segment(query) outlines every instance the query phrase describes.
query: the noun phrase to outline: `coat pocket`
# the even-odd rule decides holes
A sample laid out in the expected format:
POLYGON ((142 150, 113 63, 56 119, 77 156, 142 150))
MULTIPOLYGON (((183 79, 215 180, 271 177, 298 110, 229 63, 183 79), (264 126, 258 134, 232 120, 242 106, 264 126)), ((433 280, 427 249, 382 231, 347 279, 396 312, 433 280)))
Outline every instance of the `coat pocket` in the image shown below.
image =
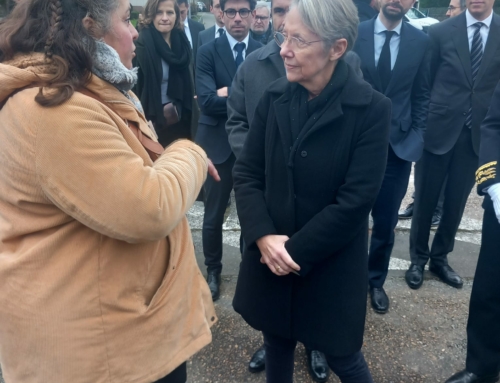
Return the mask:
POLYGON ((429 113, 432 113, 440 115, 446 115, 448 110, 448 106, 447 105, 443 105, 430 102, 429 105, 429 113))
POLYGON ((412 121, 410 120, 402 119, 400 122, 400 128, 403 132, 407 132, 410 128, 412 124, 412 121))

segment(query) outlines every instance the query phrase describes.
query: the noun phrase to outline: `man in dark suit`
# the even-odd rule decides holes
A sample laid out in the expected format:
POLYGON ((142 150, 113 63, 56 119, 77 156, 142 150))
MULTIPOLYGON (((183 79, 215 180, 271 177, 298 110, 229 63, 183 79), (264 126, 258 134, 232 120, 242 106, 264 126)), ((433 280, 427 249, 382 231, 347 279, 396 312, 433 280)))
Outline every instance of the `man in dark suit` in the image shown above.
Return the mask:
POLYGON ((422 32, 402 21, 404 14, 414 5, 414 0, 380 0, 381 11, 376 18, 360 23, 358 39, 353 50, 360 56, 364 78, 378 91, 392 100, 392 119, 386 171, 383 183, 372 211, 373 226, 369 254, 369 290, 373 309, 378 313, 386 313, 389 306, 389 299, 383 287, 388 271, 390 258, 394 243, 394 232, 398 219, 398 210, 407 189, 412 163, 420 158, 424 144, 423 139, 429 100, 429 60, 428 37, 422 32))
POLYGON ((210 12, 214 15, 215 21, 215 25, 199 33, 198 40, 198 47, 212 41, 220 36, 225 33, 224 30, 223 14, 220 7, 220 0, 210 0, 210 12))
POLYGON ((493 13, 494 0, 475 1, 467 0, 467 11, 433 26, 428 31, 431 42, 431 60, 432 86, 424 152, 416 170, 415 206, 410 235, 410 247, 411 265, 406 274, 406 281, 410 288, 417 289, 422 285, 424 267, 430 258, 429 270, 445 283, 456 288, 461 288, 463 284, 461 277, 449 266, 447 256, 453 249, 455 236, 459 226, 468 197, 474 184, 474 176, 477 166, 480 136, 480 125, 486 114, 496 84, 500 78, 500 17, 493 13), (444 201, 443 214, 430 249, 429 242, 431 220, 443 184, 447 178, 444 201))
POLYGON ((193 50, 193 62, 195 61, 199 44, 198 41, 199 33, 205 29, 203 24, 188 18, 189 8, 189 4, 188 0, 177 0, 180 12, 181 19, 184 27, 184 30, 193 50))
POLYGON ((214 301, 219 298, 220 278, 222 267, 222 229, 224 214, 233 185, 232 170, 235 161, 235 157, 230 147, 225 129, 225 124, 227 120, 227 98, 231 91, 231 85, 237 69, 246 56, 263 45, 248 37, 256 2, 255 0, 220 0, 226 34, 200 47, 196 65, 196 85, 199 105, 201 110, 198 129, 195 141, 207 152, 208 157, 212 160, 220 175, 221 181, 217 182, 210 178, 206 182, 204 186, 205 200, 205 209, 202 233, 203 248, 207 270, 207 279, 214 301))
POLYGON ((481 247, 472 290, 467 331, 467 350, 466 369, 459 372, 448 379, 446 383, 491 383, 499 381, 500 361, 500 214, 500 177, 498 166, 500 159, 500 82, 496 88, 487 116, 481 126, 481 141, 479 155, 479 168, 476 173, 477 188, 478 193, 485 196, 483 203, 484 212, 481 247))

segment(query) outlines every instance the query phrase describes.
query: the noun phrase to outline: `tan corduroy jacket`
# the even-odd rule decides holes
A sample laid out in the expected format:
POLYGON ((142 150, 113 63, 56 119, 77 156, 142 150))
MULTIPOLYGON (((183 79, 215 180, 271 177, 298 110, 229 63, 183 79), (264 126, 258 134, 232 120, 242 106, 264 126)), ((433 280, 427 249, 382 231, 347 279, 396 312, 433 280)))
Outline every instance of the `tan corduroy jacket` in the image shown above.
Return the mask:
POLYGON ((38 88, 24 89, 51 69, 43 63, 43 55, 23 56, 0 66, 0 153, 0 362, 6 383, 147 383, 164 377, 211 341, 210 327, 216 320, 209 290, 196 263, 190 230, 185 214, 195 200, 206 177, 207 161, 203 150, 189 141, 179 141, 171 145, 154 164, 125 122, 136 123, 147 136, 152 135, 143 116, 126 97, 108 83, 94 76, 87 88, 100 96, 104 104, 78 92, 60 107, 44 108, 34 101, 38 88))

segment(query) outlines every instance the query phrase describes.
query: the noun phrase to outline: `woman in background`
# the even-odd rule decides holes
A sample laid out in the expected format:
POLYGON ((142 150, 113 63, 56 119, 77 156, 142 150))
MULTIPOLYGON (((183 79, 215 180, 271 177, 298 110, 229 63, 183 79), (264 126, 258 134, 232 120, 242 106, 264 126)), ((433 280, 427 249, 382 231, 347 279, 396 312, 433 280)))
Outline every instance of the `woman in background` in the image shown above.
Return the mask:
POLYGON ((139 67, 138 82, 135 90, 144 108, 146 118, 152 121, 159 138, 159 142, 165 147, 179 138, 193 139, 194 128, 198 122, 193 117, 193 110, 196 116, 197 105, 194 98, 194 89, 192 71, 192 53, 190 44, 181 26, 180 12, 176 0, 148 0, 145 7, 141 30, 137 43, 136 57, 134 64, 139 67))

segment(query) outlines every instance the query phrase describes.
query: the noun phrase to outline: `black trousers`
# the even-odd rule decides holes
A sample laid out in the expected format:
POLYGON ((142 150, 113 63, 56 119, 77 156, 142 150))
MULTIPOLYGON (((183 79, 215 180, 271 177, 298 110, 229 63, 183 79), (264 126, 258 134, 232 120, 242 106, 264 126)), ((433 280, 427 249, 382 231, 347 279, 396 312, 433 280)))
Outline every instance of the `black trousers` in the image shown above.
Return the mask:
POLYGON ((183 363, 177 368, 168 375, 161 379, 153 383, 185 383, 187 380, 187 372, 186 363, 183 363))
POLYGON ((369 254, 369 283, 371 287, 379 288, 382 287, 387 276, 391 254, 393 249, 395 236, 394 231, 398 221, 398 212, 407 189, 412 163, 401 159, 394 153, 393 149, 389 145, 387 164, 385 173, 382 185, 371 213, 373 220, 372 237, 371 235, 369 254))
POLYGON ((209 175, 204 185, 205 207, 202 234, 203 249, 205 258, 205 263, 208 272, 220 273, 222 269, 223 237, 223 230, 222 230, 224 215, 233 185, 232 171, 235 161, 235 157, 233 153, 224 163, 214 164, 222 181, 217 182, 209 175))
MULTIPOLYGON (((264 341, 266 352, 266 383, 293 383, 294 358, 294 353, 297 341, 278 337, 264 332, 264 341)), ((330 368, 340 379, 342 383, 373 383, 373 381, 367 364, 360 350, 354 354, 346 357, 333 357, 326 355, 327 362, 330 368)))
POLYGON ((453 251, 455 237, 465 208, 468 197, 475 182, 475 172, 478 166, 478 157, 473 149, 470 129, 464 127, 454 147, 448 152, 442 155, 433 154, 425 150, 416 169, 416 189, 414 211, 410 233, 410 249, 411 263, 424 266, 430 258, 437 265, 447 265, 447 254, 453 251), (433 214, 437 204, 442 186, 446 178, 448 177, 444 195, 443 214, 430 250, 428 245, 433 214))
POLYGON ((467 370, 481 376, 496 374, 500 371, 500 225, 496 217, 491 200, 487 195, 483 206, 485 207, 482 232, 482 243, 471 295, 469 316, 467 328, 467 335, 468 341, 466 366, 467 370))
MULTIPOLYGON (((446 179, 442 186, 438 202, 436 207, 435 212, 441 215, 442 217, 443 212, 444 198, 444 194, 447 182, 447 177, 446 179)), ((419 162, 418 161, 415 165, 415 174, 414 185, 418 184, 417 183, 416 176, 422 174, 416 170, 419 166, 419 162)), ((415 190, 412 195, 413 200, 415 197, 415 190)))

